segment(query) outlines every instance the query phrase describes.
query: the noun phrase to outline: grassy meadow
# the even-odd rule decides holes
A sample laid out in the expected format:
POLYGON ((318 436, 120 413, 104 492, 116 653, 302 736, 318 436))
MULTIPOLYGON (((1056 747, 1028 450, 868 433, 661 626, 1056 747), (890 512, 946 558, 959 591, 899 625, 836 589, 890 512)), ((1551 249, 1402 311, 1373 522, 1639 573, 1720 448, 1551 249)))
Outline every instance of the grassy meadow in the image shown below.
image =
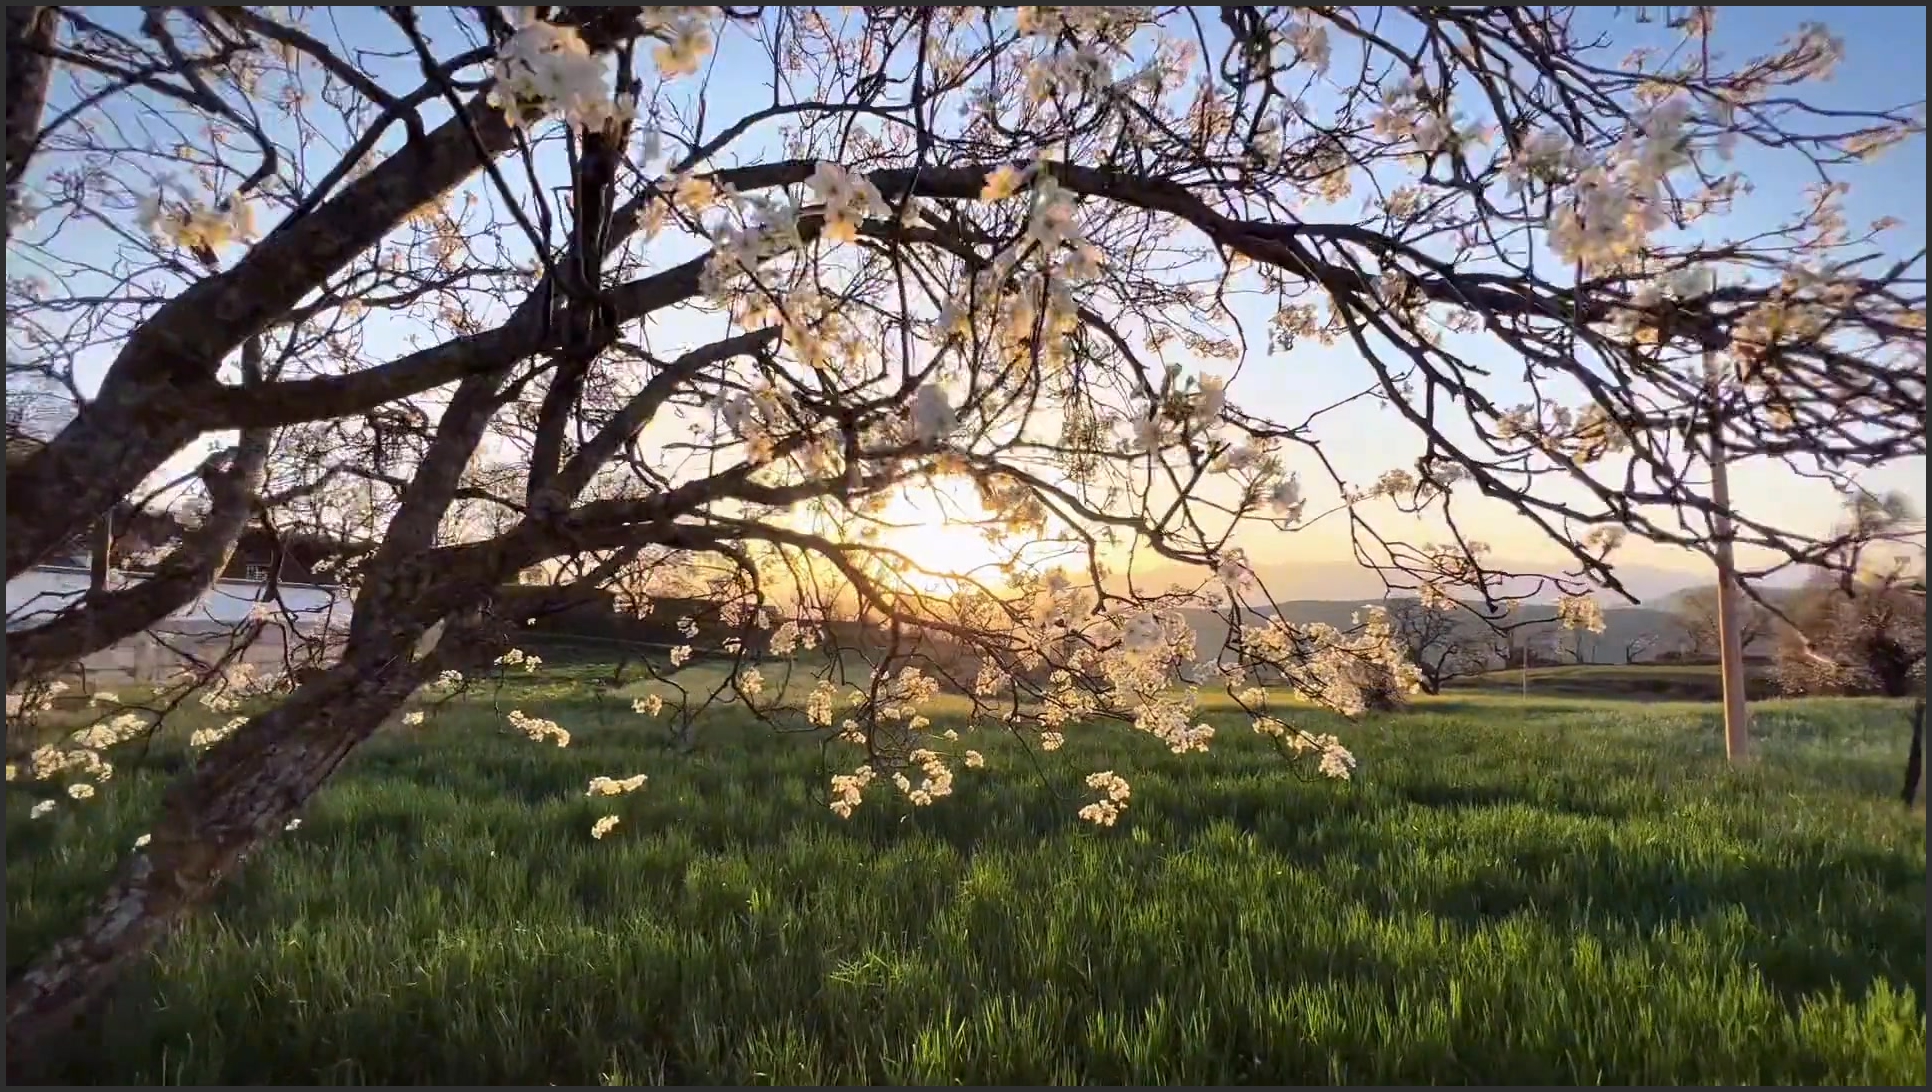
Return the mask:
MULTIPOLYGON (((386 728, 207 912, 186 925, 44 1077, 70 1082, 451 1084, 1574 1083, 1923 1084, 1925 1080, 1925 823, 1896 800, 1906 727, 1900 706, 1858 701, 1768 703, 1755 710, 1763 762, 1726 770, 1712 706, 1466 691, 1338 730, 1362 761, 1355 783, 1301 783, 1232 716, 1210 754, 1177 757, 1118 728, 1077 731, 1060 753, 1032 756, 989 730, 967 732, 989 768, 959 771, 954 797, 916 811, 878 791, 846 822, 824 807, 826 776, 857 763, 849 751, 711 716, 688 755, 628 706, 634 689, 593 697, 588 666, 514 682, 496 701, 562 722, 575 738, 562 752, 506 732, 486 693, 418 728, 386 728), (1134 783, 1121 825, 1102 831, 1077 820, 1085 773, 1111 767, 1134 783), (648 787, 612 801, 585 798, 589 777, 644 772, 648 787), (603 841, 589 834, 601 814, 623 817, 603 841)), ((165 741, 88 806, 29 821, 24 793, 8 791, 7 959, 12 973, 68 925, 112 863, 143 831, 162 783, 188 759, 165 741)))

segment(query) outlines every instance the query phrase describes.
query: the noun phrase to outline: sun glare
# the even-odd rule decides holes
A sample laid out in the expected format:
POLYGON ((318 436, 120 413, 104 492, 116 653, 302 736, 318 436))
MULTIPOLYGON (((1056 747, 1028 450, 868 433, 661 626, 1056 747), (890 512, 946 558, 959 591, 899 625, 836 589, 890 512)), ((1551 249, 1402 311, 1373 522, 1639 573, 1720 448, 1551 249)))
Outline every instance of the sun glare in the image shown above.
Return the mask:
POLYGON ((924 592, 949 594, 975 581, 991 587, 1005 583, 999 567, 1012 560, 1025 544, 999 536, 970 479, 944 478, 910 485, 895 494, 878 518, 878 543, 905 556, 912 564, 894 571, 910 585, 924 592))

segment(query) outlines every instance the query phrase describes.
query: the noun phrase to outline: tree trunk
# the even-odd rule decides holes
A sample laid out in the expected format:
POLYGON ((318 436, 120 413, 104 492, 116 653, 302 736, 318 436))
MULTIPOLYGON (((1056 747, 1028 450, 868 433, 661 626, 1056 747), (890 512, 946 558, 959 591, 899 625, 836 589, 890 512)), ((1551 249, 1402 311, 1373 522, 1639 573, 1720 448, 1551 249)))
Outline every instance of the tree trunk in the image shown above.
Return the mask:
POLYGON ((104 998, 123 970, 150 949, 185 913, 211 898, 224 878, 255 849, 278 832, 340 764, 420 684, 425 666, 406 657, 369 652, 337 664, 209 753, 168 794, 148 848, 131 856, 91 914, 72 935, 53 946, 8 986, 6 1038, 9 1081, 104 998))
POLYGON ((88 593, 90 598, 101 596, 107 591, 111 573, 112 551, 114 539, 112 522, 114 516, 110 513, 99 520, 94 527, 90 563, 89 588, 88 593))
POLYGON ((58 7, 9 7, 6 12, 5 132, 7 236, 11 238, 12 213, 21 197, 19 189, 36 142, 54 62, 44 51, 52 47, 56 39, 58 7))

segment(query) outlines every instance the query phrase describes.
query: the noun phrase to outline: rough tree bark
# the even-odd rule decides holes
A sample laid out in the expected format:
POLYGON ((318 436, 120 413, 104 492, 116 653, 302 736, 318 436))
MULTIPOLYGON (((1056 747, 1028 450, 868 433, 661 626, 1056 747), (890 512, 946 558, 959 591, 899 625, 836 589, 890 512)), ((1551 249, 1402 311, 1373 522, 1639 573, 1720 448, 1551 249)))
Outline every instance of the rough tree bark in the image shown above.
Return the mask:
POLYGON ((54 44, 58 22, 58 7, 8 7, 6 11, 5 144, 7 236, 11 237, 12 213, 20 196, 18 191, 38 139, 40 122, 55 61, 46 51, 54 44))

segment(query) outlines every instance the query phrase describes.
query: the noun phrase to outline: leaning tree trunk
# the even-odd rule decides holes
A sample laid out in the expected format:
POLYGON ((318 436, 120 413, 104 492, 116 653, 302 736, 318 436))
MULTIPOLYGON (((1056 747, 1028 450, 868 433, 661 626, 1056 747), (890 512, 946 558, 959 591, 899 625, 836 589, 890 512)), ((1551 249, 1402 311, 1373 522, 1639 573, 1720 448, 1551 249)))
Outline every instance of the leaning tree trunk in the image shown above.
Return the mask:
POLYGON ((53 946, 7 987, 6 1050, 10 1078, 103 998, 125 967, 149 950, 188 911, 207 900, 247 855, 278 832, 357 745, 371 734, 418 686, 428 665, 401 655, 365 652, 336 664, 211 752, 168 795, 146 851, 131 856, 90 915, 72 935, 53 946))
POLYGON ((40 122, 55 61, 48 53, 56 38, 58 7, 8 7, 6 12, 5 139, 5 199, 7 215, 6 235, 10 238, 16 202, 22 198, 19 189, 38 139, 40 122))

